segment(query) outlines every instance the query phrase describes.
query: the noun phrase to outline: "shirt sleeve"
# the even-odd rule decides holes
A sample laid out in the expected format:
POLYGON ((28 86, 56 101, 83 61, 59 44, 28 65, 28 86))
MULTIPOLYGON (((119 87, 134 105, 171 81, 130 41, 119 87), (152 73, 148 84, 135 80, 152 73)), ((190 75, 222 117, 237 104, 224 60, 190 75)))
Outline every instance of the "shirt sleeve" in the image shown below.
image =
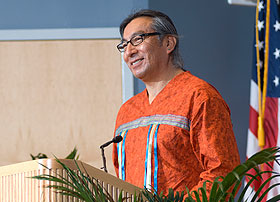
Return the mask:
MULTIPOLYGON (((219 176, 224 176, 231 171, 238 165, 240 164, 240 160, 237 146, 232 127, 229 108, 222 98, 218 97, 214 97, 212 98, 208 98, 201 102, 194 103, 191 127, 190 130, 190 139, 195 155, 204 171, 200 173, 200 179, 197 185, 193 187, 191 191, 195 190, 203 186, 203 182, 208 181, 214 181, 215 178, 219 176)), ((207 195, 209 195, 211 186, 208 182, 207 195)))

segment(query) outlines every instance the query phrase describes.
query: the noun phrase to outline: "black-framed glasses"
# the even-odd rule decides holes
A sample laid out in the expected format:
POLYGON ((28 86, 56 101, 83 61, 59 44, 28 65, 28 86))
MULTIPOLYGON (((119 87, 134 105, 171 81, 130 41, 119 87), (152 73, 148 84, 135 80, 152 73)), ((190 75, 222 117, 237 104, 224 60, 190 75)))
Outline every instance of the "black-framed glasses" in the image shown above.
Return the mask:
POLYGON ((128 44, 129 43, 131 43, 131 45, 136 46, 140 44, 144 41, 145 37, 149 36, 160 35, 162 34, 158 32, 154 32, 152 33, 145 33, 137 35, 133 37, 128 41, 125 41, 121 42, 118 46, 117 44, 117 48, 120 52, 124 52, 125 51, 128 44))

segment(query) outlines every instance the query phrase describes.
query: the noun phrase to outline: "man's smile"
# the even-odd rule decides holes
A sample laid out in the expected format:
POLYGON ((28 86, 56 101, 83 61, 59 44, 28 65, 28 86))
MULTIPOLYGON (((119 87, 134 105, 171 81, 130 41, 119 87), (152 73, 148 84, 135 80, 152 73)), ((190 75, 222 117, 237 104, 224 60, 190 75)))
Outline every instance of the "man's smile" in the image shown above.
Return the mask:
POLYGON ((144 60, 144 58, 140 58, 140 59, 135 60, 131 62, 132 67, 133 66, 144 60))

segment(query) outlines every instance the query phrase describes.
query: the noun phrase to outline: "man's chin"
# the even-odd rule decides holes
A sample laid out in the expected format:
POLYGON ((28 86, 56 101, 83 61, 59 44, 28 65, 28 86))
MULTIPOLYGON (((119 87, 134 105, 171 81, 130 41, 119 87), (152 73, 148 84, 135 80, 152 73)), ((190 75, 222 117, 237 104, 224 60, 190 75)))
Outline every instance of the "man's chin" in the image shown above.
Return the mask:
POLYGON ((142 72, 132 72, 132 73, 134 76, 135 77, 138 79, 142 80, 143 79, 145 74, 142 72))

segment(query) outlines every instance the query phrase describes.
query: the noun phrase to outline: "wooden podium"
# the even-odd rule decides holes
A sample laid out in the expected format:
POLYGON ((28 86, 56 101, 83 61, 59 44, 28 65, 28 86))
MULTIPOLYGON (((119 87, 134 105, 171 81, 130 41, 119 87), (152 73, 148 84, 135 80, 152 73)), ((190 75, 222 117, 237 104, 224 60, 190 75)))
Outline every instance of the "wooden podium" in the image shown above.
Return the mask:
MULTIPOLYGON (((43 174, 50 174, 54 176, 60 175, 67 178, 66 172, 58 162, 54 159, 41 159, 39 160, 29 161, 21 163, 0 167, 0 202, 42 202, 40 201, 49 202, 57 202, 80 201, 68 196, 63 196, 56 193, 52 190, 46 188, 51 182, 44 180, 31 179, 30 177, 43 174)), ((77 162, 82 172, 86 171, 89 176, 97 180, 111 195, 116 202, 121 191, 123 197, 127 196, 129 198, 125 201, 132 201, 133 195, 141 190, 140 188, 128 183, 89 165, 78 160, 77 162)), ((74 160, 59 160, 73 170, 77 170, 74 160)))

